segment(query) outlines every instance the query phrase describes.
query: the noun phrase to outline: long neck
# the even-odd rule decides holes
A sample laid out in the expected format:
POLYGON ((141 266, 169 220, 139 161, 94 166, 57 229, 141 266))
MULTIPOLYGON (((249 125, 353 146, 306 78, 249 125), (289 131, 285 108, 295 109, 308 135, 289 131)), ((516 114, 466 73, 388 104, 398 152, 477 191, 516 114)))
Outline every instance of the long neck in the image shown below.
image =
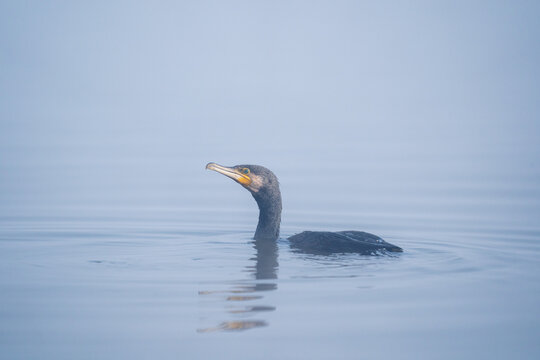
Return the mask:
POLYGON ((257 202, 259 209, 259 220, 255 234, 253 239, 260 240, 276 240, 279 236, 282 206, 281 195, 278 189, 269 191, 265 189, 261 189, 260 193, 253 193, 253 196, 257 202))

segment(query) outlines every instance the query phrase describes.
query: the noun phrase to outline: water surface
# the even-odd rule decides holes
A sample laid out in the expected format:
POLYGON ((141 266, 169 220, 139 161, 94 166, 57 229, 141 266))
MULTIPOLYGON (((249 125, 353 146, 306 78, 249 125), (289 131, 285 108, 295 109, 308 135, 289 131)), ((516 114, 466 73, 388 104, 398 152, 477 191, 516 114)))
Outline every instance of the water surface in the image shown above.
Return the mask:
MULTIPOLYGON (((281 175, 285 204, 281 239, 275 243, 255 242, 251 239, 258 211, 248 192, 226 178, 204 171, 204 162, 195 170, 205 182, 188 190, 198 201, 185 200, 184 207, 146 205, 115 207, 28 207, 23 213, 2 213, 0 236, 1 342, 5 359, 46 358, 167 358, 202 357, 297 358, 298 352, 309 358, 330 358, 338 354, 351 357, 358 353, 367 358, 533 358, 540 353, 538 344, 540 287, 540 229, 528 211, 538 205, 515 193, 489 199, 471 183, 465 190, 460 184, 427 186, 427 195, 416 195, 406 211, 399 211, 407 200, 376 200, 377 194, 353 201, 345 190, 360 180, 343 180, 339 199, 320 192, 312 193, 314 185, 298 186, 296 170, 281 175), (342 255, 318 256, 292 251, 284 237, 305 229, 316 230, 360 229, 372 232, 404 248, 403 254, 380 256, 342 255), (388 212, 371 211, 363 203, 395 209, 388 212), (429 192, 453 193, 430 200, 429 192), (420 211, 427 207, 446 209, 427 213, 420 211), (297 194, 286 197, 296 187, 297 194)), ((519 185, 534 200, 539 188, 519 185)), ((505 188, 501 184, 491 187, 495 195, 505 188)), ((315 184, 332 184, 318 179, 315 184)))

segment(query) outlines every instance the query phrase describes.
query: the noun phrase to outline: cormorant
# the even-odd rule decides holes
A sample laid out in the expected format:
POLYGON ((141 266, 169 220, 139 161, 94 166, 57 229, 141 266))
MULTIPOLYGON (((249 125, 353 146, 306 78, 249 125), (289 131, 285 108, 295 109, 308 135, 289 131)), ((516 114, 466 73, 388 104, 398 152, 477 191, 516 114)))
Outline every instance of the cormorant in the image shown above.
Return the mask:
MULTIPOLYGON (((213 163, 207 163, 206 169, 213 170, 230 178, 240 184, 250 192, 256 201, 260 211, 258 224, 254 236, 254 240, 276 241, 279 236, 282 206, 281 194, 278 180, 272 171, 262 166, 256 165, 239 165, 228 167, 213 163)), ((378 253, 382 251, 393 252, 402 252, 401 248, 385 241, 376 235, 359 231, 321 232, 305 231, 288 238, 292 247, 303 252, 312 254, 357 253, 369 255, 378 253)))

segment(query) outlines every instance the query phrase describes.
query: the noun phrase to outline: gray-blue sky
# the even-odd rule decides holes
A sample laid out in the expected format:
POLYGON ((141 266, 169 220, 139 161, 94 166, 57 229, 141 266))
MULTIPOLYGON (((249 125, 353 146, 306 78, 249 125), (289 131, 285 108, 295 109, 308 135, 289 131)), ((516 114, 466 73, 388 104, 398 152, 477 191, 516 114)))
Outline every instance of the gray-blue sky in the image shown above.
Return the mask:
MULTIPOLYGON (((0 190, 5 206, 61 186, 64 192, 77 185, 89 181, 121 187, 131 179, 154 172, 161 178, 184 175, 208 161, 231 163, 257 162, 288 170, 304 161, 311 164, 340 160, 340 164, 407 160, 462 161, 464 169, 508 167, 509 172, 526 167, 538 169, 540 130, 539 24, 540 6, 537 2, 325 1, 183 1, 131 2, 5 1, 0 4, 0 138, 1 166, 0 190)), ((134 192, 140 184, 131 184, 134 192)))

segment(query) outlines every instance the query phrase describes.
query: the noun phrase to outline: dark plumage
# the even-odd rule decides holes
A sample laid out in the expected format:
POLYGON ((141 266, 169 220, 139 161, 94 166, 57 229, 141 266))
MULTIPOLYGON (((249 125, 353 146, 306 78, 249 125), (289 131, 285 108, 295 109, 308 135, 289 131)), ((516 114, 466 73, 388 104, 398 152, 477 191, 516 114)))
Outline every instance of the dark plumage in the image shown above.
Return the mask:
MULTIPOLYGON (((231 167, 226 167, 210 162, 205 168, 218 172, 231 178, 240 184, 250 192, 256 201, 260 210, 257 228, 254 235, 254 239, 261 240, 275 241, 279 236, 282 206, 281 195, 278 179, 273 172, 263 166, 253 165, 239 165, 231 167)), ((316 254, 349 253, 357 253, 369 255, 387 251, 392 252, 402 252, 401 248, 387 242, 375 235, 359 231, 321 232, 305 231, 288 238, 292 247, 302 252, 316 254)))
POLYGON ((402 252, 402 249, 385 241, 379 237, 369 233, 358 231, 349 231, 329 232, 323 231, 317 232, 309 231, 305 231, 288 238, 292 247, 307 253, 325 255, 335 253, 357 253, 367 255, 373 255, 382 251, 395 252, 402 252))

